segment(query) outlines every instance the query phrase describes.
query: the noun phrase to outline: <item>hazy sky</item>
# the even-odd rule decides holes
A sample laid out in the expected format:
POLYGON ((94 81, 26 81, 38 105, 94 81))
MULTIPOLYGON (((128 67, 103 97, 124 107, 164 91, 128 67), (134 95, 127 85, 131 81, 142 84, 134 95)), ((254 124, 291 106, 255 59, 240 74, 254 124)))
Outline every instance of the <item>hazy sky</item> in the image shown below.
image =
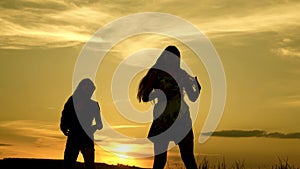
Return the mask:
MULTIPOLYGON (((271 132, 291 133, 300 132, 300 87, 300 2, 296 0, 262 0, 258 1, 206 0, 197 1, 187 0, 161 0, 114 0, 1 0, 0 5, 1 34, 0 45, 0 72, 1 76, 0 91, 1 95, 0 100, 1 105, 0 114, 0 157, 20 155, 33 147, 44 147, 39 149, 34 149, 33 155, 40 151, 50 151, 46 147, 56 147, 58 153, 64 146, 64 138, 58 128, 59 120, 62 107, 67 98, 71 95, 73 73, 77 59, 83 46, 93 35, 100 28, 121 17, 140 12, 155 12, 168 13, 179 17, 193 24, 209 38, 219 55, 224 67, 227 85, 227 95, 224 113, 217 130, 260 130, 271 132), (13 146, 23 146, 24 150, 19 150, 13 146)), ((202 88, 200 103, 199 114, 194 127, 198 137, 208 112, 211 98, 210 82, 205 68, 199 59, 183 44, 171 38, 152 34, 145 34, 126 39, 116 45, 109 51, 97 73, 96 82, 96 98, 100 103, 105 118, 118 130, 132 136, 144 137, 148 129, 148 124, 136 127, 127 127, 135 124, 125 120, 118 114, 111 97, 111 77, 118 64, 135 52, 148 48, 156 48, 161 50, 170 43, 178 45, 182 52, 183 60, 199 78, 202 88)), ((135 89, 141 74, 146 72, 141 72, 133 81, 129 92, 131 103, 141 110, 148 109, 149 105, 139 105, 135 99, 135 89)), ((126 30, 126 24, 119 28, 126 30)), ((109 36, 115 36, 112 30, 109 36)), ((63 157, 55 154, 51 157, 63 157)))

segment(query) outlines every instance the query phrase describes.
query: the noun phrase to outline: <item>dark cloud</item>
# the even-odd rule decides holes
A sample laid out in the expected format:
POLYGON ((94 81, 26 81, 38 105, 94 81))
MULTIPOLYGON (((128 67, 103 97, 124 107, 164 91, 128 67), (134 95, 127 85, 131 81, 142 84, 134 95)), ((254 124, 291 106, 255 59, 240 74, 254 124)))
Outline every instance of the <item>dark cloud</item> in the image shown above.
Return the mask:
POLYGON ((10 144, 0 143, 0 147, 7 146, 13 146, 10 144))
POLYGON ((293 138, 300 139, 300 132, 294 133, 287 133, 287 134, 276 132, 272 132, 274 133, 269 133, 265 136, 267 137, 274 138, 293 138))
POLYGON ((293 133, 289 133, 271 132, 267 132, 263 130, 222 130, 220 131, 219 131, 203 133, 201 135, 207 136, 212 135, 210 136, 223 137, 260 137, 273 138, 277 138, 294 139, 300 139, 300 132, 293 133))

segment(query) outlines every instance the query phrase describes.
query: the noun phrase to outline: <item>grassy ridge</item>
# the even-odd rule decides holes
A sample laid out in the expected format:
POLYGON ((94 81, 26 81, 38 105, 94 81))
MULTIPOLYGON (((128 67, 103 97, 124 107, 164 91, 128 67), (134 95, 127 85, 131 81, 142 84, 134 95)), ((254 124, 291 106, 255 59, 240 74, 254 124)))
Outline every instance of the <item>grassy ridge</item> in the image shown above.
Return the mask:
MULTIPOLYGON (((62 169, 63 165, 63 160, 55 159, 40 159, 22 158, 5 158, 2 160, 0 160, 0 168, 3 169, 62 169)), ((103 163, 96 163, 96 169, 145 169, 139 167, 123 165, 110 165, 103 163)), ((76 162, 76 169, 85 169, 84 167, 84 163, 80 162, 76 162)))
MULTIPOLYGON (((22 169, 26 168, 31 169, 62 169, 63 161, 64 160, 54 159, 42 159, 20 158, 5 158, 2 160, 0 160, 0 168, 3 169, 22 169)), ((233 163, 235 164, 229 165, 227 164, 224 159, 215 163, 210 162, 207 158, 204 157, 200 162, 199 166, 198 164, 198 169, 244 169, 248 168, 245 165, 245 161, 242 161, 238 160, 233 163)), ((300 169, 299 166, 296 166, 288 161, 288 159, 282 159, 278 158, 278 162, 270 167, 265 169, 300 169)), ((96 163, 96 169, 147 169, 134 166, 120 165, 111 165, 103 163, 96 163)), ((173 167, 166 165, 166 169, 184 169, 186 168, 182 165, 176 165, 173 167)), ((76 162, 76 169, 85 169, 84 167, 84 163, 80 162, 76 162)), ((266 168, 262 168, 258 167, 257 169, 264 169, 266 168)))

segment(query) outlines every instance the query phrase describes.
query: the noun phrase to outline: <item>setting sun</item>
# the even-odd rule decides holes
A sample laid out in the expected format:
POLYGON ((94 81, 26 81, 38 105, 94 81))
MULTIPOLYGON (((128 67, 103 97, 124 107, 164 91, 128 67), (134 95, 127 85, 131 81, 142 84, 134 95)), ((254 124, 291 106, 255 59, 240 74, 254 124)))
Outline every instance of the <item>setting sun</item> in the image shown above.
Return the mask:
POLYGON ((121 144, 123 145, 117 144, 119 145, 114 145, 112 149, 113 150, 116 152, 119 157, 124 158, 128 158, 128 155, 127 155, 129 152, 133 152, 134 151, 134 147, 132 145, 128 144, 121 144))

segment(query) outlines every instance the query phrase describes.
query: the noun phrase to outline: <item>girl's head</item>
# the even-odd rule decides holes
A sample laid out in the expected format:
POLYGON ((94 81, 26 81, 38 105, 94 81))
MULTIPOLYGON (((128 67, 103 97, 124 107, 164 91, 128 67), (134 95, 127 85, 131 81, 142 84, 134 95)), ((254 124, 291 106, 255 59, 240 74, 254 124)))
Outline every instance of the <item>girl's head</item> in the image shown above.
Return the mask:
POLYGON ((161 68, 169 70, 170 69, 179 69, 180 67, 180 57, 181 57, 179 49, 175 46, 172 45, 168 46, 167 46, 157 60, 156 65, 155 63, 155 68, 161 69, 161 68))
POLYGON ((175 46, 169 45, 171 46, 166 47, 165 50, 165 51, 170 52, 179 58, 180 58, 180 53, 179 49, 175 46))
POLYGON ((93 82, 88 78, 84 78, 86 79, 81 80, 76 89, 74 92, 74 96, 75 95, 81 99, 87 99, 91 98, 92 95, 95 90, 95 86, 93 82))

